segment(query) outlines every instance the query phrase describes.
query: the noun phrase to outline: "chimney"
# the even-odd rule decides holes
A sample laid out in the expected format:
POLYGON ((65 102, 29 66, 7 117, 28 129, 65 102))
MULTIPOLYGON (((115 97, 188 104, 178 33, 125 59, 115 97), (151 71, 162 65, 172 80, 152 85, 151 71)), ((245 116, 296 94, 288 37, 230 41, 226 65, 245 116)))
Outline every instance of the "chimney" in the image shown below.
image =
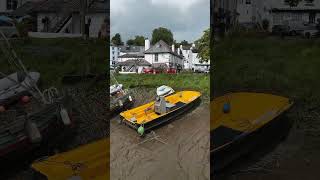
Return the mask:
POLYGON ((149 49, 150 49, 150 41, 147 37, 145 40, 145 51, 149 49))
POLYGON ((172 52, 175 52, 175 46, 176 45, 172 44, 172 52))

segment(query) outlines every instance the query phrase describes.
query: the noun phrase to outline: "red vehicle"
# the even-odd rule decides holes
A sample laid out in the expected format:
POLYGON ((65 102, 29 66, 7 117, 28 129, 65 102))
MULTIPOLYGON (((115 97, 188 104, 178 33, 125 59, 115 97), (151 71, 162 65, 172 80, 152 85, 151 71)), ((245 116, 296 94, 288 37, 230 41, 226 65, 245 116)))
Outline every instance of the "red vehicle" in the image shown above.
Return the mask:
POLYGON ((143 73, 148 74, 157 74, 161 73, 161 71, 157 69, 151 68, 144 68, 143 71, 143 73))
POLYGON ((166 73, 169 74, 176 74, 177 73, 177 69, 173 68, 168 68, 167 70, 166 68, 166 73))

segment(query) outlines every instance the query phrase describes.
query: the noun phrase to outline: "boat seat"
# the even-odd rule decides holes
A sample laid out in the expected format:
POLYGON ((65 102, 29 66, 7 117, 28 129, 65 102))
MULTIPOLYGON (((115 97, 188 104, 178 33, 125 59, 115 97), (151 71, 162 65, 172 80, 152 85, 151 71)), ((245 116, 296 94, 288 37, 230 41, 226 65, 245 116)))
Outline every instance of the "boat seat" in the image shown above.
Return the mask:
POLYGON ((169 108, 171 108, 175 106, 175 104, 167 103, 166 102, 166 107, 169 108))

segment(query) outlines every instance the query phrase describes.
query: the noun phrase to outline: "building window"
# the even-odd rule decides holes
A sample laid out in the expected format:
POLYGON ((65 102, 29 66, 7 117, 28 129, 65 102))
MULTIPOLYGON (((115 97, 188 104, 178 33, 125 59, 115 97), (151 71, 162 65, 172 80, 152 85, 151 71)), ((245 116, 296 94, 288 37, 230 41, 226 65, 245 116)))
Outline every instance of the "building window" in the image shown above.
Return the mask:
POLYGON ((158 54, 155 54, 155 62, 158 62, 158 54))
POLYGON ((15 10, 17 7, 17 3, 18 5, 17 0, 7 0, 7 10, 15 10))
POLYGON ((246 0, 246 4, 251 4, 251 0, 246 0))

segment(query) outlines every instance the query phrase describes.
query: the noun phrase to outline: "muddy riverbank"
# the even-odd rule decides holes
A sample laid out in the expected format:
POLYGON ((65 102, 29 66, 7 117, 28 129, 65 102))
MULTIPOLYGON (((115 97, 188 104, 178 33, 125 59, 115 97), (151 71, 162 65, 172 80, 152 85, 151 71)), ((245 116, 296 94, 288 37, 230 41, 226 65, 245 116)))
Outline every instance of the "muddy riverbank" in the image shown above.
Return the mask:
MULTIPOLYGON (((143 138, 139 137, 136 131, 128 127, 117 123, 119 116, 112 117, 110 124, 110 135, 111 141, 110 160, 111 179, 119 179, 123 180, 127 179, 134 180, 146 180, 150 179, 154 180, 171 179, 209 179, 210 174, 209 159, 209 121, 210 115, 208 101, 202 101, 201 105, 186 113, 182 116, 154 130, 143 138)), ((133 89, 134 98, 136 98, 135 107, 150 101, 154 99, 155 95, 154 89, 133 89)))

